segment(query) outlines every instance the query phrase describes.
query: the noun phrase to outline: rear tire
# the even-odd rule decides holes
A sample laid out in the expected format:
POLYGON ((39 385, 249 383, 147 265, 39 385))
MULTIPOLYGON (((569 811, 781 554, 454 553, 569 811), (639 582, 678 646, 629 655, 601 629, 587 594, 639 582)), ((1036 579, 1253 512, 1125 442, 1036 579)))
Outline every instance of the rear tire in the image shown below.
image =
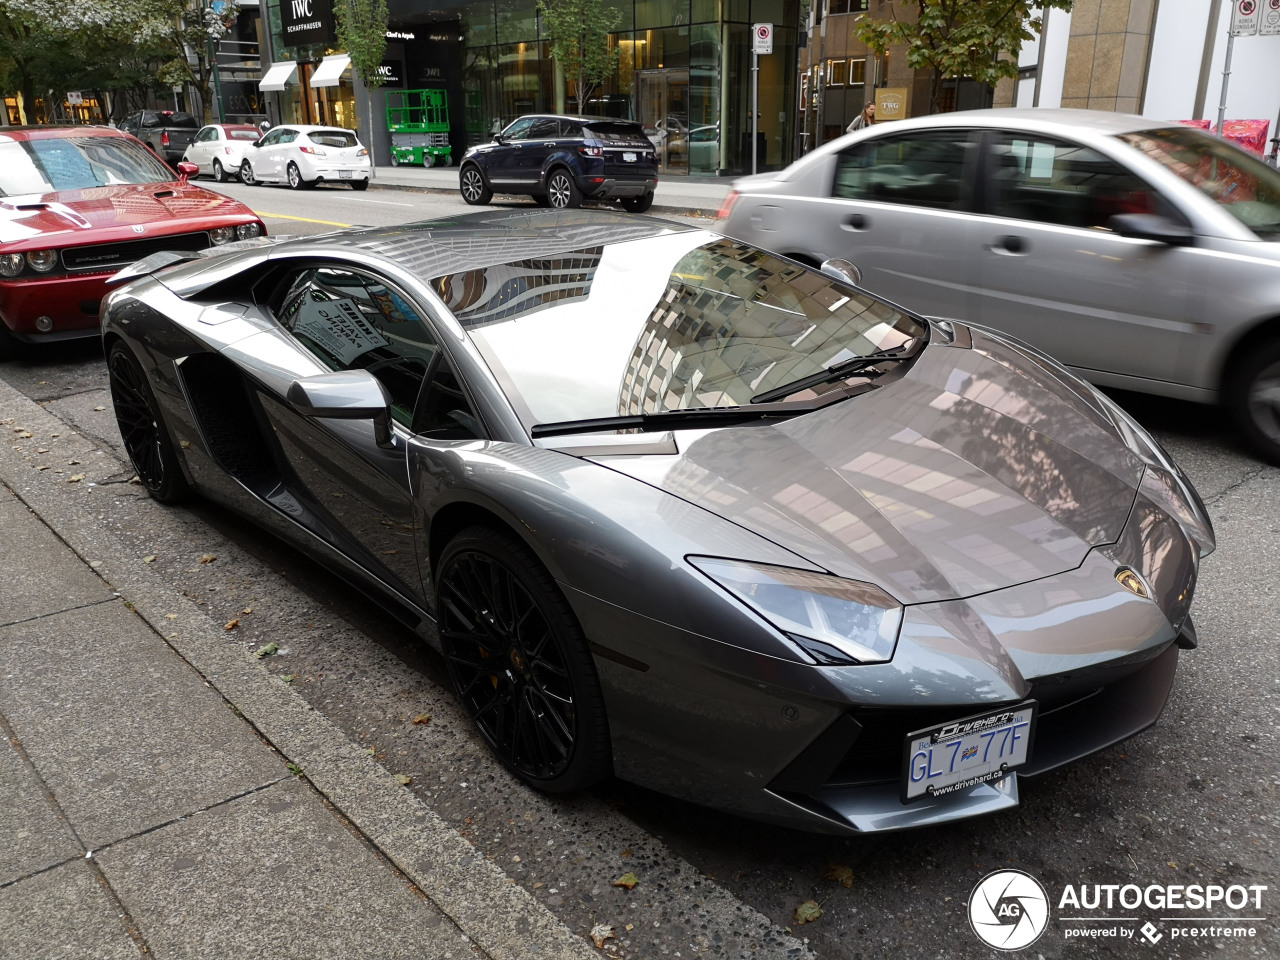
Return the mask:
POLYGON ((582 201, 582 195, 570 173, 562 168, 556 168, 550 175, 547 182, 547 194, 552 207, 558 209, 568 209, 580 207, 582 201))
POLYGON ((465 202, 469 205, 487 205, 492 198, 492 191, 485 180, 484 175, 476 165, 470 163, 462 167, 460 175, 460 191, 465 202))
POLYGON ((434 166, 435 160, 433 155, 429 153, 424 153, 423 158, 423 164, 424 168, 430 168, 434 166))
POLYGON ((215 159, 212 162, 212 171, 213 179, 218 183, 223 183, 228 182, 231 178, 226 172, 219 160, 215 159))
POLYGON ((394 167, 398 166, 400 162, 397 153, 393 150, 390 156, 390 164, 394 167))
POLYGON ((1259 456, 1272 463, 1280 464, 1280 340, 1271 340, 1252 350, 1240 364, 1228 373, 1225 394, 1227 406, 1244 438, 1259 456))
POLYGON ((352 189, 358 191, 363 191, 368 189, 369 185, 369 179, 353 179, 351 182, 352 189))
POLYGON ((481 526, 463 531, 446 546, 437 568, 436 589, 439 634, 455 690, 482 736, 505 765, 516 775, 539 790, 558 793, 580 790, 608 776, 612 768, 610 740, 603 696, 588 644, 568 604, 552 578, 528 547, 508 534, 481 526))
POLYGON ((132 352, 123 342, 116 342, 108 354, 108 370, 111 394, 117 421, 126 450, 136 473, 152 497, 163 503, 176 503, 188 496, 190 488, 183 473, 144 371, 132 352))
POLYGON ((654 192, 648 192, 637 197, 628 197, 620 199, 621 205, 625 211, 632 213, 643 213, 649 210, 652 205, 654 198, 654 192))

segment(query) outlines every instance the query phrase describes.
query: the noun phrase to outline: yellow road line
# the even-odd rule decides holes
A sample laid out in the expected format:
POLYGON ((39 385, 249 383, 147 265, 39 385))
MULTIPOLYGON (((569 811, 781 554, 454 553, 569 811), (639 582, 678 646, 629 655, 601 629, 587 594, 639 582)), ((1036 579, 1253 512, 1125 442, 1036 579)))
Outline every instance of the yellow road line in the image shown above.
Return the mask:
POLYGON ((348 227, 352 226, 351 224, 338 222, 272 213, 254 210, 258 216, 266 218, 290 220, 339 227, 348 227))

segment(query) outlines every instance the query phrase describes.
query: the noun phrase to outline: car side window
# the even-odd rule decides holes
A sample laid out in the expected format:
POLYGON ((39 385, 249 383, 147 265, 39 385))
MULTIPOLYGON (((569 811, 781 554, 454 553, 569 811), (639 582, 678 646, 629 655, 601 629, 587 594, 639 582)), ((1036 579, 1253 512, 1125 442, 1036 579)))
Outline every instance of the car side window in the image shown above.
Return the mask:
POLYGON ((297 139, 299 135, 299 131, 295 130, 283 130, 280 135, 279 142, 284 144, 291 143, 297 139))
POLYGON ((530 139, 554 139, 558 137, 559 133, 559 122, 553 118, 540 118, 533 121, 527 136, 530 139))
POLYGON ((205 127, 199 132, 195 138, 196 142, 204 142, 216 139, 217 132, 216 128, 210 127, 205 127))
POLYGON ((965 160, 974 146, 966 130, 940 130, 925 133, 884 136, 859 142, 847 148, 838 155, 832 195, 840 199, 866 200, 943 209, 959 209, 963 198, 965 160))
POLYGON ((279 142, 284 131, 280 129, 270 131, 260 142, 263 147, 274 145, 279 142))
POLYGON ((451 363, 441 350, 429 372, 412 425, 413 432, 429 439, 440 440, 460 440, 483 439, 485 435, 480 420, 471 405, 451 363))
POLYGON ((515 121, 506 128, 503 132, 504 138, 508 140, 520 140, 527 139, 529 134, 529 130, 533 122, 533 118, 523 118, 515 121))
POLYGON ((566 120, 559 120, 559 137, 563 139, 571 138, 576 139, 581 139, 585 136, 581 125, 572 121, 566 120))
POLYGON ((1124 213, 1163 213, 1163 205, 1156 191, 1121 165, 1094 150, 1076 143, 1027 134, 997 134, 991 142, 990 169, 987 178, 988 212, 998 216, 1078 228, 1106 227, 1111 216, 1124 213))
POLYGON ((272 310, 283 327, 324 366, 331 370, 367 370, 381 382, 391 397, 391 417, 412 430, 421 387, 439 354, 439 347, 426 319, 405 296, 375 276, 332 266, 308 266, 286 277, 272 301, 272 310))

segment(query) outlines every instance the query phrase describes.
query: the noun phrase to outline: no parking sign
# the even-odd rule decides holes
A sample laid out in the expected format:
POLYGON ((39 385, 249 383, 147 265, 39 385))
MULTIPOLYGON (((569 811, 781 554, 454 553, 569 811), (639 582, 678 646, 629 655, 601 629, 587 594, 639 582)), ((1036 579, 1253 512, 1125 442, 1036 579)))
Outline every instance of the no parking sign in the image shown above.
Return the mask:
POLYGON ((773 54, 773 23, 758 23, 753 25, 753 53, 758 54, 773 54))

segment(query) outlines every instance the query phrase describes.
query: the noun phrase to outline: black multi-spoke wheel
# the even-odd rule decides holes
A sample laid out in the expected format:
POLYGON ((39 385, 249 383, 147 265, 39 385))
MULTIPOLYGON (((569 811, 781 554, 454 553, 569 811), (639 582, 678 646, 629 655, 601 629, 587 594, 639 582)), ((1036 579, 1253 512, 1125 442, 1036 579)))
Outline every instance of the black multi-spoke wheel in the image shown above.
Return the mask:
POLYGON ((553 171, 547 182, 547 194, 551 207, 560 209, 580 207, 582 200, 582 196, 572 176, 565 169, 561 168, 553 171))
POLYGON ((460 191, 465 202, 470 205, 484 205, 489 203, 492 198, 492 191, 485 180, 484 175, 475 164, 469 163, 462 168, 460 175, 460 191))
POLYGON ((1242 434, 1258 454, 1272 463, 1280 463, 1280 339, 1260 344, 1249 351, 1247 356, 1225 376, 1224 396, 1242 434))
POLYGON ((585 639, 561 593, 530 551, 507 534, 480 527, 466 530, 451 542, 440 559, 436 583, 440 637, 456 691, 481 733, 501 759, 518 776, 540 789, 557 792, 580 789, 606 776, 611 768, 608 730, 600 686, 585 639))
POLYGON ((155 499, 167 503, 179 501, 188 493, 189 489, 159 415, 154 397, 141 366, 125 344, 118 342, 111 349, 108 359, 109 381, 115 413, 126 451, 140 480, 155 499))

